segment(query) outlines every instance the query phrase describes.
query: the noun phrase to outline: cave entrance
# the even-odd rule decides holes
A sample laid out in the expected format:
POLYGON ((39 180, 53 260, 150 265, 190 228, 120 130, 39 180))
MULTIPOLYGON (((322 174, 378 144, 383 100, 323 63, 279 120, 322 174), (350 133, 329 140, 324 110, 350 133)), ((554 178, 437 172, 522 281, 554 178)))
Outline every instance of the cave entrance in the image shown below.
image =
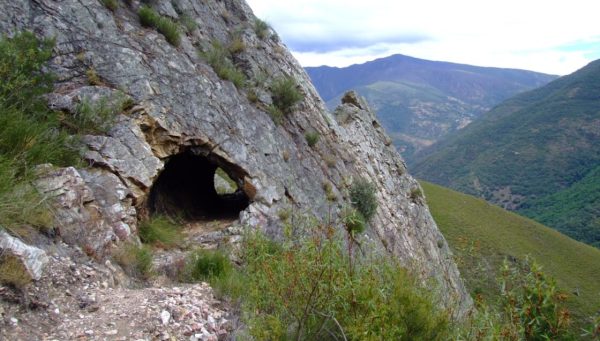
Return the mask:
POLYGON ((220 219, 237 219, 240 212, 248 207, 250 201, 248 197, 239 187, 242 182, 244 175, 239 167, 228 164, 214 155, 207 156, 189 150, 168 158, 163 170, 158 177, 151 189, 148 201, 148 207, 151 215, 160 214, 192 221, 196 221, 220 219))

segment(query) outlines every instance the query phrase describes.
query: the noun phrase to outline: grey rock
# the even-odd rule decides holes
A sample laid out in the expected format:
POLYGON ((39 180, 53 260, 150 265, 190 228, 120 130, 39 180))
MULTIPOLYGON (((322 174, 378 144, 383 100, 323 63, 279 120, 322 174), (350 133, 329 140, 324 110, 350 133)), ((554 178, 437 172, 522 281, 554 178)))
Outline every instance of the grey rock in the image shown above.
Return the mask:
POLYGON ((71 170, 48 181, 47 192, 56 194, 61 225, 74 239, 78 234, 98 250, 135 232, 135 218, 144 215, 151 207, 153 186, 173 156, 186 152, 199 156, 227 171, 249 198, 249 206, 240 212, 237 224, 261 229, 274 237, 282 236, 282 222, 276 217, 279 210, 292 208, 324 218, 338 209, 327 201, 323 183, 329 182, 340 203, 347 203, 347 187, 352 178, 365 177, 376 185, 379 207, 367 236, 373 252, 384 252, 397 258, 425 279, 434 278, 438 284, 445 303, 461 316, 472 305, 446 243, 438 247, 438 241, 443 239, 423 199, 413 203, 409 193, 420 185, 406 172, 405 164, 365 102, 354 94, 349 94, 333 115, 328 111, 302 68, 277 38, 259 39, 251 28, 254 15, 243 0, 218 1, 177 0, 159 3, 158 11, 176 19, 181 12, 191 16, 198 25, 197 29, 182 36, 181 46, 173 48, 157 30, 141 27, 137 17, 138 0, 112 13, 96 0, 64 1, 42 0, 1 0, 0 29, 4 34, 27 30, 56 39, 55 56, 48 68, 58 76, 54 93, 48 100, 54 107, 69 110, 76 98, 107 95, 107 89, 124 91, 137 105, 122 117, 106 136, 85 136, 84 141, 88 148, 85 158, 93 168, 78 176, 71 170), (256 86, 259 99, 257 105, 249 101, 245 90, 239 90, 229 81, 221 80, 197 52, 197 48, 206 51, 214 40, 227 44, 239 31, 246 48, 234 57, 235 63, 256 86), (278 125, 274 123, 265 109, 272 102, 268 95, 269 83, 282 76, 293 76, 305 98, 278 125), (87 87, 86 70, 93 67, 102 81, 103 87, 87 87), (312 148, 307 146, 304 133, 315 130, 320 136, 319 143, 312 148))
POLYGON ((49 165, 39 169, 40 175, 36 183, 37 188, 50 200, 55 209, 55 227, 59 235, 67 244, 81 246, 89 255, 102 256, 115 240, 127 240, 136 229, 136 212, 132 205, 131 193, 115 174, 99 169, 82 170, 81 173, 72 167, 62 168, 53 168, 49 165))
POLYGON ((42 276, 44 267, 49 261, 45 251, 33 246, 27 245, 17 238, 13 237, 4 230, 0 230, 0 255, 7 257, 15 257, 22 265, 23 269, 32 280, 39 280, 42 276))

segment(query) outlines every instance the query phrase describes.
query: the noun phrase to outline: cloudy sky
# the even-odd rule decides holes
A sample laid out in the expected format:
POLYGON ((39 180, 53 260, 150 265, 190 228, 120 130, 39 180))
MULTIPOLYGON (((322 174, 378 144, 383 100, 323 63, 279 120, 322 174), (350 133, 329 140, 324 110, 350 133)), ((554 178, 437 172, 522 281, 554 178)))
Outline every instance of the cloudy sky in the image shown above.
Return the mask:
POLYGON ((582 67, 591 61, 600 58, 600 1, 594 0, 354 0, 247 0, 257 16, 272 25, 303 66, 314 66, 327 65, 340 67, 363 62, 397 53, 420 58, 486 66, 518 68, 562 75, 570 73, 582 67))

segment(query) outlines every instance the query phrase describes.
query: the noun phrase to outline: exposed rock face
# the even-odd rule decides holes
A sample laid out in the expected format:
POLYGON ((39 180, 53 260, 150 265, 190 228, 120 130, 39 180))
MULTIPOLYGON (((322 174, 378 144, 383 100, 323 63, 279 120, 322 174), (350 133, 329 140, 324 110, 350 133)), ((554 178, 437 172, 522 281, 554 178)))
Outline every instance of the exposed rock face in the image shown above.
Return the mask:
POLYGON ((25 244, 20 240, 10 235, 5 230, 0 230, 0 257, 11 257, 17 260, 21 267, 21 269, 30 279, 39 280, 42 275, 44 267, 48 261, 48 257, 44 251, 38 248, 25 244))
MULTIPOLYGON (((197 27, 183 36, 179 47, 171 46, 160 33, 140 25, 137 16, 138 1, 132 1, 128 8, 123 1, 113 14, 97 0, 63 1, 39 0, 0 0, 3 10, 0 14, 0 29, 7 34, 28 29, 45 37, 55 37, 56 43, 51 69, 59 78, 50 101, 53 107, 69 110, 80 96, 108 95, 120 88, 137 104, 123 116, 107 136, 86 136, 85 141, 89 149, 84 157, 93 166, 77 175, 71 170, 65 170, 81 190, 74 203, 63 200, 65 212, 70 212, 76 205, 91 206, 100 220, 89 223, 106 224, 93 247, 97 250, 135 231, 135 217, 146 213, 153 186, 170 158, 181 153, 189 153, 224 169, 250 200, 249 206, 240 213, 239 224, 259 228, 276 235, 282 227, 276 212, 293 206, 324 217, 331 207, 322 184, 330 182, 339 201, 347 201, 347 187, 354 177, 365 177, 376 185, 379 207, 369 232, 375 248, 389 252, 424 277, 437 279, 447 304, 455 306, 458 313, 464 312, 471 304, 443 237, 438 230, 422 198, 415 198, 414 194, 419 185, 406 171, 404 163, 365 102, 350 93, 334 114, 328 112, 303 70, 275 35, 261 40, 253 30, 253 13, 242 0, 215 1, 175 0, 154 5, 159 12, 176 20, 184 13, 195 20, 197 27), (235 35, 243 40, 245 48, 232 57, 248 79, 256 83, 257 104, 247 100, 247 90, 239 90, 231 82, 221 80, 197 51, 198 47, 206 51, 214 40, 227 45, 235 35), (267 113, 265 108, 271 104, 267 83, 284 76, 292 76, 298 83, 305 99, 277 126, 267 113), (315 146, 309 147, 304 136, 307 131, 316 131, 321 137, 315 146), (85 74, 89 69, 94 69, 102 84, 90 87, 85 74)), ((82 223, 77 215, 72 222, 82 223)))

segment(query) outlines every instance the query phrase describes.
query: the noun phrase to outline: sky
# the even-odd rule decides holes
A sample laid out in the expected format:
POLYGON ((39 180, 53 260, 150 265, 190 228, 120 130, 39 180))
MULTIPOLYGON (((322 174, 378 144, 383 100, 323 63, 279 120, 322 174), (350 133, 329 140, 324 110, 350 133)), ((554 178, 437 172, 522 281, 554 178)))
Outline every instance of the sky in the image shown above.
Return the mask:
POLYGON ((402 54, 419 58, 476 65, 524 69, 559 75, 572 73, 593 60, 600 59, 600 0, 359 0, 247 0, 256 15, 271 25, 303 66, 318 66, 325 65, 342 67, 396 54, 402 54))

